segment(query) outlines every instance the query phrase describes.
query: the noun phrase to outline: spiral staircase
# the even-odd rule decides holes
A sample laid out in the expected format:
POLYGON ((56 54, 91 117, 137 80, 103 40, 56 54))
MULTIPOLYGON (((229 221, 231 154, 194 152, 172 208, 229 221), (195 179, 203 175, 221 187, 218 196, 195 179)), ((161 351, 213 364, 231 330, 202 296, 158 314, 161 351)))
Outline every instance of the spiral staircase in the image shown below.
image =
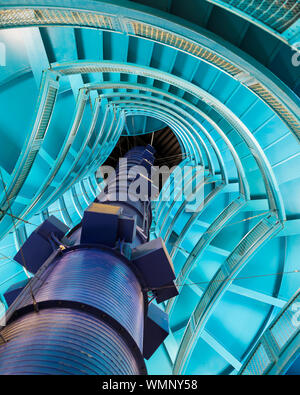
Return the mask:
POLYGON ((86 207, 93 201, 105 184, 96 180, 96 171, 108 158, 121 136, 133 136, 152 133, 168 126, 176 136, 181 148, 183 159, 165 184, 153 206, 152 237, 162 237, 173 260, 180 295, 160 306, 169 314, 171 333, 147 364, 149 374, 291 374, 296 371, 300 349, 300 267, 298 259, 300 248, 300 134, 299 114, 300 70, 297 47, 300 40, 300 3, 296 0, 198 0, 74 1, 3 0, 0 5, 0 43, 4 44, 6 63, 0 67, 0 161, 1 169, 0 192, 0 287, 2 315, 6 308, 4 292, 28 281, 32 275, 12 259, 16 252, 33 230, 51 214, 70 226, 78 224, 86 207), (203 168, 203 180, 195 186, 201 202, 195 210, 187 210, 187 199, 164 199, 171 190, 176 197, 180 178, 176 176, 186 166, 192 170, 185 173, 185 183, 196 181, 198 167, 203 168))

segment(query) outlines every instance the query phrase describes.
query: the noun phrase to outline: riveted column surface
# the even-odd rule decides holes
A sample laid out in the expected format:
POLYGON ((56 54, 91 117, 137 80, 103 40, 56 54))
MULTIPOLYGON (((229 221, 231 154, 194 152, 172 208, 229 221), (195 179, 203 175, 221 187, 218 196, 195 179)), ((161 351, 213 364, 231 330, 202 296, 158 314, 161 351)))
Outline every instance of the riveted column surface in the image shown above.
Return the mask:
POLYGON ((25 315, 13 322, 5 328, 2 333, 7 343, 2 343, 0 350, 0 374, 6 374, 90 374, 104 375, 109 374, 140 374, 141 371, 136 360, 127 344, 113 328, 90 314, 73 309, 63 308, 42 309, 39 313, 33 312, 25 315))

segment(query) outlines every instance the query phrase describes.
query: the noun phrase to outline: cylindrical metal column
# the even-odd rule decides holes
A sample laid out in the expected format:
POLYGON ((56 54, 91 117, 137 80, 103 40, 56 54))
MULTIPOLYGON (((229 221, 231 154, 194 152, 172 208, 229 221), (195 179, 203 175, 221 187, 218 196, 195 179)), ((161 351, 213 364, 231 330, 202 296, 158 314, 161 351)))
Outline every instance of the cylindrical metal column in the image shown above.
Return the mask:
MULTIPOLYGON (((143 356, 144 319, 147 312, 147 298, 142 289, 142 280, 138 271, 116 246, 112 248, 93 244, 80 244, 79 237, 73 235, 69 239, 75 241, 75 245, 64 248, 45 270, 41 276, 38 289, 34 289, 34 301, 31 292, 24 293, 18 306, 10 321, 2 332, 0 351, 0 374, 146 374, 143 356)), ((149 221, 151 220, 150 202, 132 201, 112 202, 108 194, 104 199, 104 203, 121 206, 127 214, 136 214, 139 234, 133 244, 138 244, 148 240, 149 221)), ((127 153, 128 169, 119 166, 117 179, 113 181, 118 189, 128 170, 137 164, 151 168, 153 153, 143 147, 138 147, 127 153)), ((76 233, 82 232, 79 227, 76 233)))
POLYGON ((6 341, 0 348, 0 374, 90 374, 104 375, 109 374, 141 374, 141 368, 127 343, 123 339, 118 332, 109 325, 88 313, 71 308, 60 307, 40 310, 38 313, 34 312, 29 313, 14 321, 1 332, 6 341))
POLYGON ((130 190, 132 183, 136 181, 139 176, 144 178, 145 184, 147 183, 146 177, 150 177, 151 167, 154 161, 154 150, 152 146, 148 145, 147 147, 136 147, 130 150, 121 160, 116 169, 116 177, 109 178, 107 181, 107 185, 97 198, 96 202, 106 203, 122 207, 124 213, 128 215, 135 215, 137 222, 137 229, 136 238, 132 244, 135 246, 145 242, 149 239, 149 231, 152 218, 151 205, 151 182, 149 182, 148 195, 145 194, 142 199, 136 199, 135 193, 130 190))

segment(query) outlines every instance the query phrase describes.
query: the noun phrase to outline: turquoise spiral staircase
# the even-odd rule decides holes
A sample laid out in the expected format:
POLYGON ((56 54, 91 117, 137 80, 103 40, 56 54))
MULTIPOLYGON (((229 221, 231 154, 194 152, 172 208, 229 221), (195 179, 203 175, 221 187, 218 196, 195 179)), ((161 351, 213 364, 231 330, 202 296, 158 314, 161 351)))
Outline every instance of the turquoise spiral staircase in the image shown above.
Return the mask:
POLYGON ((169 314, 171 333, 147 364, 149 374, 283 374, 294 371, 300 351, 300 143, 299 105, 300 81, 300 5, 298 0, 139 0, 133 1, 59 0, 3 0, 0 5, 0 92, 0 288, 2 316, 7 306, 3 295, 7 290, 27 282, 32 276, 12 258, 30 234, 45 218, 52 214, 70 226, 78 225, 84 211, 103 187, 104 181, 97 183, 95 172, 106 160, 121 137, 152 133, 168 125, 178 139, 184 158, 163 187, 157 201, 153 202, 152 238, 162 236, 173 260, 180 295, 161 306, 169 314), (164 199, 171 190, 176 197, 180 181, 178 174, 186 165, 192 169, 183 176, 187 185, 197 179, 198 167, 203 169, 203 179, 195 186, 200 200, 196 210, 187 210, 188 199, 164 199))

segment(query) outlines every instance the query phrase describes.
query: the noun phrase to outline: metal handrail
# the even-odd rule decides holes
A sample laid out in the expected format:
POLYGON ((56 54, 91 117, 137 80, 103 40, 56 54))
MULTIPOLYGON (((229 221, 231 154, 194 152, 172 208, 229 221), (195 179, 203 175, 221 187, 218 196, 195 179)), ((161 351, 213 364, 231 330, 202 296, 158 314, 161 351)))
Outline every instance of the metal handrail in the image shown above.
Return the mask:
POLYGON ((251 229, 238 244, 228 257, 224 263, 215 274, 208 285, 199 302, 192 313, 188 323, 182 340, 178 352, 173 369, 173 374, 183 374, 186 367, 197 339, 202 333, 209 318, 213 312, 217 304, 239 272, 242 270, 246 263, 260 247, 278 232, 283 226, 276 216, 270 214, 251 229), (251 243, 247 242, 251 239, 251 243))
MULTIPOLYGON (((240 196, 230 203, 216 218, 203 234, 195 245, 189 256, 180 271, 176 279, 176 284, 183 284, 205 249, 222 228, 246 203, 244 199, 240 196)), ((174 298, 169 300, 167 304, 166 311, 170 314, 174 308, 176 302, 176 298, 174 298)), ((180 287, 179 292, 180 294, 180 287)))
POLYGON ((288 301, 279 314, 274 320, 259 341, 246 360, 238 374, 243 375, 256 375, 279 374, 285 371, 290 361, 300 347, 300 328, 299 321, 296 314, 300 304, 300 290, 299 288, 294 296, 288 301))
POLYGON ((280 39, 282 39, 281 33, 285 31, 290 26, 300 17, 300 4, 295 0, 285 1, 287 0, 278 0, 268 1, 264 0, 240 1, 239 2, 230 0, 206 0, 240 16, 249 22, 254 23, 260 27, 267 30, 280 39))
POLYGON ((41 85, 35 111, 34 121, 31 132, 24 144, 25 149, 22 152, 15 167, 10 180, 6 187, 6 193, 5 193, 1 203, 0 219, 4 216, 12 202, 16 197, 23 185, 29 173, 36 158, 38 152, 46 135, 53 111, 59 86, 56 80, 56 73, 43 73, 41 85))
POLYGON ((198 98, 218 112, 238 133, 245 142, 251 153, 255 152, 255 158, 258 164, 266 185, 267 192, 271 209, 275 209, 278 213, 279 219, 285 220, 285 211, 281 195, 272 169, 263 151, 252 134, 235 114, 230 110, 221 102, 206 91, 198 86, 166 72, 156 70, 149 67, 143 67, 130 64, 125 65, 120 63, 107 61, 93 62, 78 61, 78 62, 59 64, 54 64, 52 67, 59 72, 68 75, 76 73, 103 72, 113 72, 134 74, 138 74, 165 82, 185 91, 198 98))

